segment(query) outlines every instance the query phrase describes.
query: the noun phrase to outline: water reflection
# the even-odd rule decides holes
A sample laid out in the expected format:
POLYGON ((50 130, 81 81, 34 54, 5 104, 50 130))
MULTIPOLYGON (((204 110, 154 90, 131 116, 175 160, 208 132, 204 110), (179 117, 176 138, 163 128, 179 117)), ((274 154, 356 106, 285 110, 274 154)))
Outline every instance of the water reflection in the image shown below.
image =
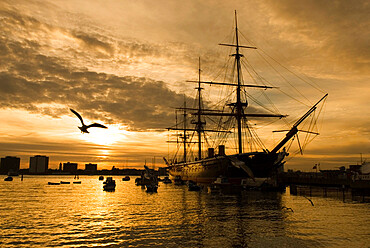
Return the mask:
POLYGON ((344 203, 339 200, 313 197, 314 207, 304 197, 278 193, 246 192, 234 195, 210 194, 204 192, 189 192, 185 186, 180 186, 160 184, 157 194, 149 194, 139 187, 135 186, 134 181, 122 181, 120 177, 116 177, 117 186, 115 192, 104 192, 97 176, 80 176, 81 184, 56 185, 47 185, 47 181, 72 181, 72 178, 57 176, 25 176, 23 183, 17 178, 12 182, 1 182, 0 203, 0 231, 2 235, 0 247, 44 247, 48 246, 69 247, 90 247, 94 246, 117 247, 293 247, 323 247, 347 246, 362 247, 369 242, 367 224, 369 220, 369 204, 344 203), (294 212, 288 211, 282 207, 292 208, 294 212))

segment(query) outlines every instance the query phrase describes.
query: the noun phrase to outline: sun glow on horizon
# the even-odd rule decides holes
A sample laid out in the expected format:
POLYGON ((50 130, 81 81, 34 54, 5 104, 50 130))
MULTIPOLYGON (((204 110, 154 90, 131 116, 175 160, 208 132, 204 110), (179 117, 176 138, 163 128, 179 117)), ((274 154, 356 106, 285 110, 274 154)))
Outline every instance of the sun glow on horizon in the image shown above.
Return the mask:
POLYGON ((109 125, 107 129, 95 128, 90 128, 88 134, 81 134, 80 138, 86 141, 99 145, 111 145, 119 141, 122 141, 126 139, 126 135, 127 131, 120 129, 118 126, 114 125, 109 125))
POLYGON ((106 149, 101 149, 103 150, 98 150, 98 153, 96 157, 99 159, 103 160, 108 158, 110 154, 110 151, 106 149))

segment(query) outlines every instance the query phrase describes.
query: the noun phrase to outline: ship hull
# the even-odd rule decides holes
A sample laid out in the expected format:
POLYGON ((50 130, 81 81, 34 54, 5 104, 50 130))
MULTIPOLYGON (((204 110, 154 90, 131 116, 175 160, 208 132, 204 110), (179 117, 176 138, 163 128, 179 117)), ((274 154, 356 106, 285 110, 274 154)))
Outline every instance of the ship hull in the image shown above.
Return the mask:
POLYGON ((253 153, 247 153, 228 156, 218 156, 211 158, 203 159, 198 161, 174 164, 170 166, 169 173, 172 177, 179 176, 186 181, 191 180, 200 183, 211 183, 221 176, 228 178, 230 183, 236 184, 240 184, 241 180, 252 177, 257 178, 266 178, 271 177, 275 174, 277 169, 283 165, 282 161, 285 154, 281 153, 274 154, 262 152, 257 152, 253 153), (235 164, 235 160, 242 162, 249 168, 252 173, 235 164))

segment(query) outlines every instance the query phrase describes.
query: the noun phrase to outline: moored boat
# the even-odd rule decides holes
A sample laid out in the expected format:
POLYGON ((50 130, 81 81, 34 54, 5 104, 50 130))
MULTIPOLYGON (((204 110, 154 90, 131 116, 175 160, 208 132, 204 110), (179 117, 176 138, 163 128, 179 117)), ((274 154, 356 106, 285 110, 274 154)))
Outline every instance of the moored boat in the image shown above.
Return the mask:
POLYGON ((106 191, 114 191, 116 186, 116 184, 115 179, 114 181, 112 177, 108 177, 107 176, 106 181, 103 182, 103 190, 106 191))
POLYGON ((130 181, 130 177, 128 176, 126 176, 122 178, 122 181, 130 181))
POLYGON ((13 177, 9 176, 5 178, 4 181, 13 181, 13 177))
POLYGON ((60 182, 55 183, 57 182, 48 182, 48 185, 60 185, 60 182))
POLYGON ((240 185, 230 183, 229 179, 228 178, 223 176, 219 176, 215 181, 208 185, 208 193, 219 193, 228 194, 238 192, 242 189, 240 185))
POLYGON ((135 181, 135 185, 138 186, 145 186, 145 185, 150 183, 151 182, 150 179, 143 176, 136 178, 135 181))
POLYGON ((161 181, 165 184, 171 184, 172 182, 172 180, 167 176, 161 181))
POLYGON ((153 183, 149 183, 151 184, 147 184, 145 185, 146 189, 146 192, 157 193, 158 185, 159 184, 153 183))
POLYGON ((182 185, 186 184, 185 183, 184 179, 183 181, 180 175, 176 175, 174 178, 174 185, 179 185, 177 186, 182 185))
MULTIPOLYGON (((143 174, 142 174, 139 182, 141 183, 140 185, 145 188, 146 188, 146 192, 151 192, 156 193, 158 188, 158 178, 154 173, 154 171, 149 169, 145 164, 144 166, 145 170, 143 174)), ((136 185, 138 185, 137 183, 136 185)))
POLYGON ((191 191, 200 191, 201 189, 201 187, 194 182, 195 181, 189 180, 188 183, 188 190, 191 191))
POLYGON ((145 188, 146 185, 158 185, 158 178, 154 173, 153 171, 149 169, 145 164, 144 166, 145 170, 142 173, 140 177, 135 179, 135 184, 138 186, 142 186, 145 188))

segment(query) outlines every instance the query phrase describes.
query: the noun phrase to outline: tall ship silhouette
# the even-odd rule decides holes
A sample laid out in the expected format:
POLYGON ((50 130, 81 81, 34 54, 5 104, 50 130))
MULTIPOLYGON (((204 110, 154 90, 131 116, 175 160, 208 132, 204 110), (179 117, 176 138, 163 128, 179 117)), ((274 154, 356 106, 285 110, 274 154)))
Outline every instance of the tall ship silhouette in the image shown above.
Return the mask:
POLYGON ((232 43, 222 43, 218 45, 231 48, 233 52, 230 56, 232 63, 230 76, 224 76, 226 80, 222 82, 212 81, 201 81, 201 75, 200 60, 199 58, 198 80, 187 82, 196 84, 197 94, 195 98, 196 102, 192 107, 187 107, 184 100, 184 106, 176 109, 176 124, 167 129, 174 133, 176 140, 169 140, 170 144, 175 142, 176 148, 174 155, 164 159, 169 169, 169 174, 174 177, 201 183, 211 183, 220 177, 227 178, 232 184, 240 184, 243 179, 247 179, 253 182, 268 182, 276 183, 276 176, 283 168, 289 154, 288 149, 295 139, 300 151, 311 139, 306 136, 304 145, 299 139, 298 132, 302 132, 306 135, 315 136, 319 134, 314 128, 328 94, 324 94, 318 101, 305 109, 305 113, 291 124, 286 123, 290 127, 283 130, 273 130, 278 134, 286 132, 282 139, 269 150, 258 136, 252 120, 257 119, 259 123, 275 122, 275 120, 283 120, 288 116, 279 112, 265 92, 279 88, 270 84, 249 63, 240 51, 247 49, 256 50, 258 47, 241 45, 239 36, 243 34, 238 31, 237 15, 235 10, 235 26, 232 43), (209 85, 213 87, 224 87, 229 90, 221 90, 226 97, 220 99, 216 108, 208 108, 213 104, 209 101, 205 103, 202 95, 203 85, 209 85), (249 93, 250 90, 259 90, 271 105, 267 107, 262 105, 258 98, 249 93), (253 83, 246 83, 243 77, 244 69, 253 83), (305 122, 309 122, 307 130, 299 129, 305 122), (252 106, 251 103, 257 103, 257 107, 252 106))

